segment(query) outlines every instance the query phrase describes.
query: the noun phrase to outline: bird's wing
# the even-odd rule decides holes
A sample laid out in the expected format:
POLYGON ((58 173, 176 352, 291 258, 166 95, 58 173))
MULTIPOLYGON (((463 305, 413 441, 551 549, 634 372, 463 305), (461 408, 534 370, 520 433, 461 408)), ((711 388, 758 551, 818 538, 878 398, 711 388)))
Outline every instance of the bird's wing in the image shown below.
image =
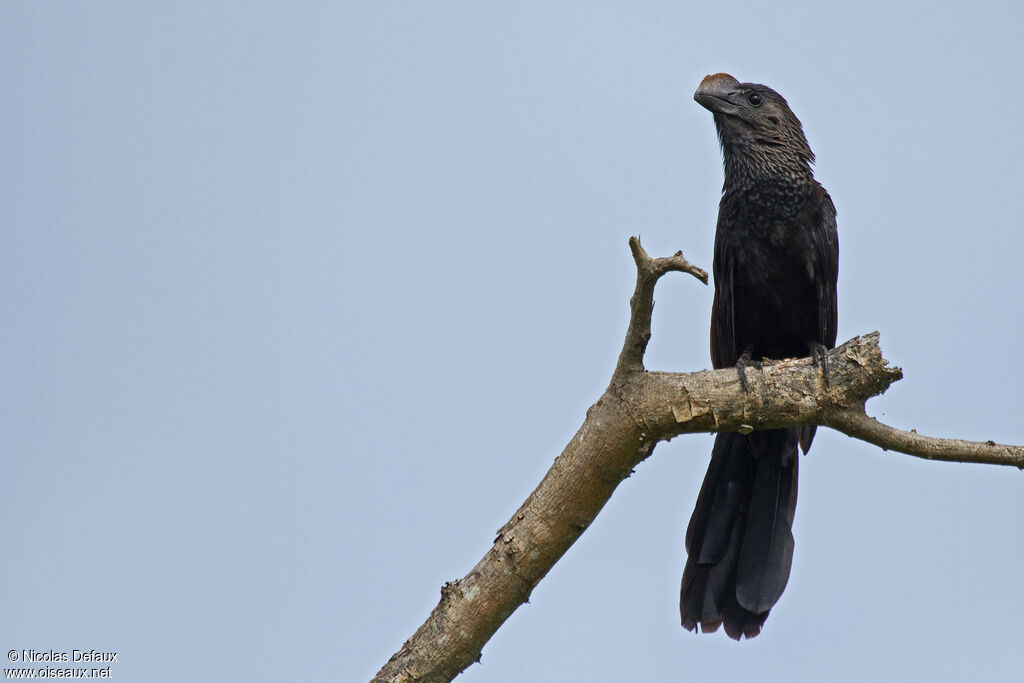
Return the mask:
POLYGON ((736 346, 734 288, 735 253, 733 244, 724 236, 724 232, 719 229, 716 239, 714 263, 713 268, 714 272, 715 288, 712 311, 711 334, 711 349, 712 367, 717 368, 729 367, 736 364, 739 354, 736 346))
POLYGON ((814 239, 818 271, 815 281, 817 287, 820 341, 827 348, 834 348, 837 335, 837 297, 836 284, 838 272, 838 238, 835 206, 825 189, 818 186, 821 196, 819 217, 815 222, 817 233, 814 239))

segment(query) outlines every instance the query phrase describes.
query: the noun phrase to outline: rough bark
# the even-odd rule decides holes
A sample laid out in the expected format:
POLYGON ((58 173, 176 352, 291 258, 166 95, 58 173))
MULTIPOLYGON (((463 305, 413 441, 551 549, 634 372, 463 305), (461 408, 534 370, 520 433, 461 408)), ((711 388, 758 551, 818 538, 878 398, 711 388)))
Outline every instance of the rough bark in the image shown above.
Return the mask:
POLYGON ((587 413, 586 420, 530 496, 498 533, 489 551, 465 577, 442 586, 440 602, 420 628, 374 677, 373 682, 449 681, 480 657, 483 646, 596 517, 619 483, 651 453, 656 443, 684 433, 752 430, 807 424, 823 424, 886 449, 932 459, 1024 466, 1024 447, 927 437, 886 426, 865 415, 864 403, 903 377, 900 369, 888 365, 880 351, 877 332, 854 338, 829 352, 830 380, 826 388, 821 370, 810 358, 765 362, 761 372, 748 371, 749 391, 743 392, 735 369, 708 370, 690 373, 647 372, 642 361, 649 337, 654 285, 661 276, 670 271, 686 272, 707 283, 707 273, 688 263, 680 253, 668 258, 650 259, 636 238, 629 239, 637 269, 637 287, 631 301, 631 319, 619 360, 608 388, 587 413))

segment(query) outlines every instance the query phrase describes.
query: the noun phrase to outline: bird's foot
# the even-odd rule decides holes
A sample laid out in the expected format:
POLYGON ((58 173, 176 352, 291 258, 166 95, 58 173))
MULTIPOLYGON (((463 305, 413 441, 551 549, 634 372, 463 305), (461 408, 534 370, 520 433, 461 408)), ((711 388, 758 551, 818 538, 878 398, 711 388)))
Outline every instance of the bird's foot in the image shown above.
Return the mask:
POLYGON ((759 361, 752 360, 750 351, 747 350, 737 358, 736 366, 741 386, 745 393, 749 393, 750 389, 749 383, 746 377, 746 368, 753 367, 760 371, 762 368, 762 363, 759 361))
POLYGON ((828 350, 823 344, 813 344, 811 348, 811 355, 813 363, 821 367, 825 387, 829 389, 830 383, 830 378, 828 354, 828 350))

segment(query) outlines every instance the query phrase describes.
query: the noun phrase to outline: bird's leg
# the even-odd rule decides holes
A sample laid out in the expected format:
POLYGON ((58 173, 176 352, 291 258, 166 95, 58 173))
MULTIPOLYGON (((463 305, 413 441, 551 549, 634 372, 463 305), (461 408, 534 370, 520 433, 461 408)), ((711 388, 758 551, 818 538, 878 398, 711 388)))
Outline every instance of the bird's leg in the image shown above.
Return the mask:
POLYGON ((811 344, 811 352, 812 360, 815 365, 820 365, 822 371, 825 387, 828 388, 830 384, 830 379, 828 355, 828 349, 823 345, 819 343, 811 344))
POLYGON ((736 367, 742 388, 745 393, 749 393, 750 386, 747 380, 745 372, 748 367, 754 367, 761 371, 762 365, 760 361, 752 360, 751 355, 752 351, 751 347, 747 347, 744 351, 738 358, 736 363, 736 367))

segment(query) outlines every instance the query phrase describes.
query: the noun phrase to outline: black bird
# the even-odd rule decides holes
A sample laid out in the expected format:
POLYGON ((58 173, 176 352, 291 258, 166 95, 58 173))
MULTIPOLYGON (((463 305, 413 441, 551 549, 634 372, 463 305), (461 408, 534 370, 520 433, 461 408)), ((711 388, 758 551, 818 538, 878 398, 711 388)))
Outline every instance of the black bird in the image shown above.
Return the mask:
MULTIPOLYGON (((834 347, 837 331, 838 239, 833 201, 811 172, 814 158, 799 121, 781 95, 763 84, 741 83, 726 73, 705 76, 693 98, 713 114, 723 154, 725 175, 717 226, 713 267, 715 287, 711 326, 711 355, 714 368, 737 367, 742 385, 749 390, 748 370, 762 358, 778 359, 813 355, 828 382, 826 349, 834 347)), ((788 582, 794 545, 791 528, 797 499, 798 444, 807 453, 815 432, 814 426, 739 433, 721 433, 716 436, 710 463, 686 533, 687 560, 682 581, 680 603, 682 625, 689 630, 716 631, 722 624, 730 638, 756 637, 788 582)))

